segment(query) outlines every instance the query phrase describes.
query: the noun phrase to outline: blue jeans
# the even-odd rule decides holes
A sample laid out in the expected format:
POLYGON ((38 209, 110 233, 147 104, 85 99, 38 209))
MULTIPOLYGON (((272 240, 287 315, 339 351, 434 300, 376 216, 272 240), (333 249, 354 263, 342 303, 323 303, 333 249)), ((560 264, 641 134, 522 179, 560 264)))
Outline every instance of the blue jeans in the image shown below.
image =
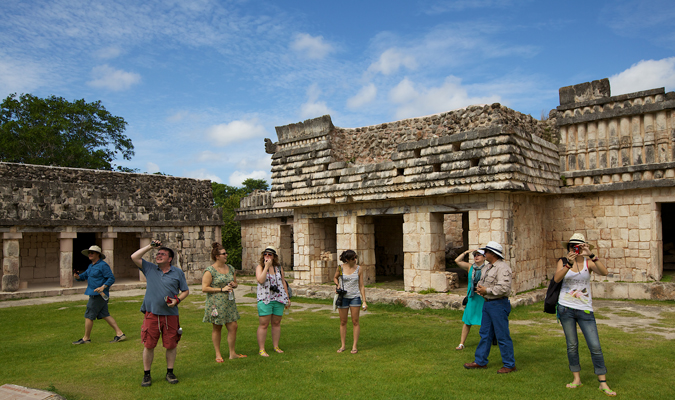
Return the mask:
POLYGON ((475 353, 475 362, 480 365, 487 365, 490 351, 493 339, 496 336, 501 354, 504 367, 511 368, 515 367, 513 343, 510 335, 508 318, 511 310, 511 306, 507 297, 502 299, 491 301, 486 301, 483 306, 481 327, 479 332, 480 336, 480 340, 475 353))
POLYGON ((593 312, 586 313, 585 311, 566 307, 558 304, 558 313, 564 331, 567 344, 567 352, 569 364, 569 368, 571 372, 579 372, 581 369, 579 359, 578 348, 577 323, 581 329, 591 354, 591 357, 596 375, 605 375, 607 371, 605 366, 604 359, 599 339, 596 323, 593 312))

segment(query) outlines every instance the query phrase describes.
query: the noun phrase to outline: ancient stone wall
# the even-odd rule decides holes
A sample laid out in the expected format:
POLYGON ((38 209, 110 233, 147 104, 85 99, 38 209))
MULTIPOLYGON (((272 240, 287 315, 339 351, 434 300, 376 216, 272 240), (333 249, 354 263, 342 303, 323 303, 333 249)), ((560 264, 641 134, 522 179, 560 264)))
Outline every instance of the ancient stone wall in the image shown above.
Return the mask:
POLYGON ((566 254, 565 243, 576 232, 584 234, 587 240, 597 248, 593 250, 607 266, 610 274, 606 277, 593 275, 593 280, 608 281, 641 281, 660 280, 662 275, 662 258, 663 251, 661 218, 659 203, 675 203, 675 187, 613 192, 586 193, 562 198, 551 199, 546 233, 547 239, 547 263, 549 277, 554 270, 556 260, 566 254))
POLYGON ((59 241, 56 234, 52 233, 25 233, 24 240, 20 242, 21 261, 20 280, 25 282, 44 283, 59 282, 60 275, 59 268, 59 241))
POLYGON ((281 218, 250 219, 241 221, 242 243, 242 272, 252 274, 259 263, 261 253, 266 246, 274 246, 277 250, 281 264, 286 272, 292 270, 291 255, 292 250, 290 240, 286 243, 284 239, 290 239, 290 229, 286 234, 282 234, 282 230, 286 227, 292 226, 293 218, 282 217, 281 218))
POLYGON ((407 119, 370 126, 355 128, 335 128, 330 136, 330 146, 334 161, 352 162, 356 165, 363 165, 389 161, 401 143, 414 142, 426 139, 436 138, 498 125, 509 126, 526 134, 536 136, 551 141, 551 131, 547 124, 496 103, 491 105, 479 106, 472 106, 429 116, 407 119))
POLYGON ((221 224, 222 217, 214 207, 210 182, 191 179, 165 176, 31 165, 0 162, 0 217, 0 226, 28 225, 43 226, 73 225, 75 221, 86 222, 87 226, 101 225, 108 226, 137 226, 140 222, 144 226, 164 226, 169 221, 178 226, 221 224))

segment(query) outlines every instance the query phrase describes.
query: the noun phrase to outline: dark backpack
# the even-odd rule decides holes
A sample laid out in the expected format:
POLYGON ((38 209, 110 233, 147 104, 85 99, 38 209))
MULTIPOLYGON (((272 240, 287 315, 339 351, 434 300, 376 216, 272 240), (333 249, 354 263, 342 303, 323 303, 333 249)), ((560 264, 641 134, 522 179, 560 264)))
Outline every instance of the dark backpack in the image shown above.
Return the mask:
MULTIPOLYGON (((551 314, 557 314, 556 310, 559 297, 562 285, 562 280, 559 282, 555 282, 554 276, 550 282, 547 291, 544 303, 544 312, 551 314)), ((566 258, 561 258, 564 267, 568 264, 568 263, 566 258)))

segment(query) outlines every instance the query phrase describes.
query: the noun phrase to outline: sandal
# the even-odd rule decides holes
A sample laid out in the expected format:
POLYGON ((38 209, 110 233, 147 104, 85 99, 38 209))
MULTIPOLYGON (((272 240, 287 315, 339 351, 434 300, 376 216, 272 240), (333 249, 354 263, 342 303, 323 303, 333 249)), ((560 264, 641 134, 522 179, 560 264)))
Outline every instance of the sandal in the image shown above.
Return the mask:
POLYGON ((574 383, 570 383, 565 386, 569 389, 574 389, 583 386, 583 384, 581 383, 576 384, 574 383))
MULTIPOLYGON (((616 392, 608 388, 601 388, 599 387, 598 389, 608 396, 612 397, 616 396, 616 392)), ((598 382, 602 383, 606 383, 606 380, 598 380, 598 382)))
POLYGON ((232 359, 247 358, 247 355, 241 354, 237 354, 236 357, 232 358, 229 359, 232 359))
POLYGON ((214 360, 218 363, 222 363, 224 362, 223 358, 217 358, 214 360))
POLYGON ((465 348, 464 344, 460 344, 454 349, 457 350, 463 350, 465 348))
POLYGON ((355 354, 359 352, 358 351, 357 349, 352 349, 351 352, 351 354, 355 354))
POLYGON ((259 350, 259 355, 265 357, 269 357, 268 352, 267 354, 265 350, 259 350))
POLYGON ((345 351, 345 348, 343 347, 337 350, 337 353, 341 353, 345 351))
POLYGON ((280 353, 284 353, 284 351, 283 351, 278 347, 274 347, 275 352, 280 353))

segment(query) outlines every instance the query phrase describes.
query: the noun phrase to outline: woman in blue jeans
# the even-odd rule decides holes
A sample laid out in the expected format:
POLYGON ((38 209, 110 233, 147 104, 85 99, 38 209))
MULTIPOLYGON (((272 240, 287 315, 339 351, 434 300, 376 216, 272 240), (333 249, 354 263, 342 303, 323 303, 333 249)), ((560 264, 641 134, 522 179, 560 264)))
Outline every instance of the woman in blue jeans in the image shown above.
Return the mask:
POLYGON ((337 306, 340 318, 340 330, 341 346, 336 353, 341 353, 345 351, 346 347, 346 334, 348 318, 351 309, 353 329, 353 343, 351 354, 356 354, 358 351, 357 346, 360 333, 359 315, 361 310, 366 311, 367 307, 364 282, 363 271, 357 263, 357 254, 352 250, 346 250, 340 254, 340 261, 344 263, 337 268, 334 280, 336 287, 336 292, 338 288, 346 290, 341 302, 337 306))
POLYGON ((557 268, 554 278, 556 282, 563 281, 558 302, 558 315, 566 337, 569 366, 574 378, 572 383, 566 384, 567 388, 572 389, 582 386, 580 375, 580 366, 578 348, 577 323, 581 329, 590 351, 595 373, 598 377, 599 389, 608 396, 616 396, 616 392, 612 391, 606 383, 606 369, 593 311, 590 281, 591 271, 603 276, 608 275, 608 270, 593 252, 582 234, 575 233, 567 244, 568 255, 558 260, 557 268))

